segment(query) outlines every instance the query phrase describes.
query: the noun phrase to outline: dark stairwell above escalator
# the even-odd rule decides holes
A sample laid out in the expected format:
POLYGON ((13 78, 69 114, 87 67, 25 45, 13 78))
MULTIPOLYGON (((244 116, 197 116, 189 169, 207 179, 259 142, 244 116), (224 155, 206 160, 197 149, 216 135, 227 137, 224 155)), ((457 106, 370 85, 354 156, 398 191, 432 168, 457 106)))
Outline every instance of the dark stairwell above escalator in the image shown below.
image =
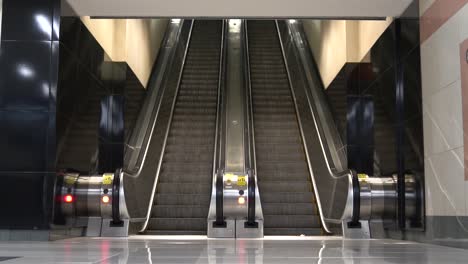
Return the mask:
MULTIPOLYGON (((101 100, 106 96, 112 93, 100 80, 94 80, 95 85, 83 88, 84 92, 79 92, 80 96, 67 101, 59 103, 58 112, 63 104, 72 104, 75 109, 70 121, 66 125, 63 136, 59 140, 57 156, 57 163, 56 167, 59 169, 70 169, 88 173, 95 171, 95 165, 99 143, 99 124, 101 112, 101 100)), ((145 97, 146 91, 130 68, 120 63, 116 66, 125 70, 125 80, 123 86, 123 92, 125 100, 124 112, 125 134, 128 135, 136 120, 145 97)), ((58 126, 63 126, 60 120, 58 126)))

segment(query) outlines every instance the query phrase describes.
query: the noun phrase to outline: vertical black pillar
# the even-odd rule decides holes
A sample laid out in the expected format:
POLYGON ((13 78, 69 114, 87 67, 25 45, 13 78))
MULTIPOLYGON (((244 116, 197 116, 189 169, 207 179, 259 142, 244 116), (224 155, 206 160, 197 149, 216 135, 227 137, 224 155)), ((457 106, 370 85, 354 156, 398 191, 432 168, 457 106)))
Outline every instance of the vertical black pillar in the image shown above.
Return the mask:
POLYGON ((405 165, 404 142, 405 133, 404 100, 404 69, 401 57, 401 19, 396 19, 394 23, 394 32, 395 54, 395 85, 396 83, 395 91, 396 127, 395 125, 396 141, 397 175, 398 210, 398 224, 401 229, 405 229, 406 224, 405 207, 405 165))
POLYGON ((58 71, 58 59, 60 12, 60 0, 3 0, 3 6, 0 57, 0 193, 0 229, 49 229, 53 200, 53 189, 55 176, 56 98, 58 71))

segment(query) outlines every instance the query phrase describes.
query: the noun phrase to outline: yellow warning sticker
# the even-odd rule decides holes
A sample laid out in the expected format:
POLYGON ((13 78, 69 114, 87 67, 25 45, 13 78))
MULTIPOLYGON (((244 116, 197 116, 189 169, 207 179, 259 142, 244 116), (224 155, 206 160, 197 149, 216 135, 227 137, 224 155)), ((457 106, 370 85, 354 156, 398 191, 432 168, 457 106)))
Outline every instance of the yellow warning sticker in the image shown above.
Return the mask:
POLYGON ((359 180, 364 180, 364 181, 368 179, 368 175, 366 174, 359 174, 357 175, 359 180))
POLYGON ((108 185, 112 184, 114 175, 115 174, 107 173, 103 175, 103 185, 108 185))
POLYGON ((246 176, 238 176, 237 183, 238 186, 245 186, 247 184, 246 180, 246 176))
POLYGON ((74 185, 76 181, 76 177, 66 176, 64 178, 64 182, 68 185, 74 185))

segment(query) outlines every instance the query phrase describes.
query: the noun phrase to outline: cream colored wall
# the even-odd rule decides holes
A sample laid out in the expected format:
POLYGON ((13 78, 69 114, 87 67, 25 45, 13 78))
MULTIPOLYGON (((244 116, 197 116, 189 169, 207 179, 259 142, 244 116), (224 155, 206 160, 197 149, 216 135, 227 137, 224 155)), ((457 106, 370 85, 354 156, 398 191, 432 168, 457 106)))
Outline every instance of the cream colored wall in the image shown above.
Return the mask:
POLYGON ((358 24, 359 37, 358 60, 355 62, 361 61, 369 52, 372 47, 384 32, 390 25, 394 19, 389 18, 385 21, 356 21, 358 24))
POLYGON ((150 77, 152 68, 159 51, 162 40, 163 39, 167 24, 167 20, 145 19, 129 19, 127 22, 126 47, 127 45, 126 54, 126 61, 136 74, 145 87, 150 77))
POLYGON ((328 87, 346 63, 360 62, 368 56, 369 50, 375 43, 392 21, 390 18, 385 21, 357 21, 335 20, 304 20, 304 28, 319 69, 325 87, 328 87))
POLYGON ((111 61, 122 62, 126 62, 133 71, 142 84, 146 87, 149 79, 154 62, 157 56, 168 21, 167 19, 91 19, 89 16, 80 18, 102 47, 111 61))
MULTIPOLYGON (((425 41, 421 45, 421 62, 424 138, 425 166, 426 214, 430 216, 468 216, 468 183, 465 179, 464 170, 468 158, 464 141, 467 132, 463 125, 463 118, 466 113, 463 108, 462 93, 463 95, 462 81, 460 44, 468 38, 468 4, 467 4, 452 16, 425 41)), ((430 19, 438 20, 438 16, 430 19)))

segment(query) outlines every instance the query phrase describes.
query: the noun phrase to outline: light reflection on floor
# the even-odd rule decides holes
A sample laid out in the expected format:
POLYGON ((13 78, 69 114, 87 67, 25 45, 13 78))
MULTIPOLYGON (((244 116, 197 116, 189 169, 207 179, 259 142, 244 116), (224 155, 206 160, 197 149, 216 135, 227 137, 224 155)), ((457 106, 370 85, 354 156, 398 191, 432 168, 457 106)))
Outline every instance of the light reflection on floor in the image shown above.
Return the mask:
POLYGON ((2 264, 13 263, 217 263, 236 263, 240 264, 281 263, 287 264, 304 263, 370 263, 374 264, 389 263, 467 263, 468 251, 465 250, 411 242, 407 241, 383 240, 344 240, 338 237, 267 237, 263 239, 242 239, 237 240, 223 239, 207 239, 201 236, 133 236, 129 238, 79 238, 47 242, 0 242, 0 260, 2 264), (14 259, 6 260, 7 257, 21 257, 14 259))

